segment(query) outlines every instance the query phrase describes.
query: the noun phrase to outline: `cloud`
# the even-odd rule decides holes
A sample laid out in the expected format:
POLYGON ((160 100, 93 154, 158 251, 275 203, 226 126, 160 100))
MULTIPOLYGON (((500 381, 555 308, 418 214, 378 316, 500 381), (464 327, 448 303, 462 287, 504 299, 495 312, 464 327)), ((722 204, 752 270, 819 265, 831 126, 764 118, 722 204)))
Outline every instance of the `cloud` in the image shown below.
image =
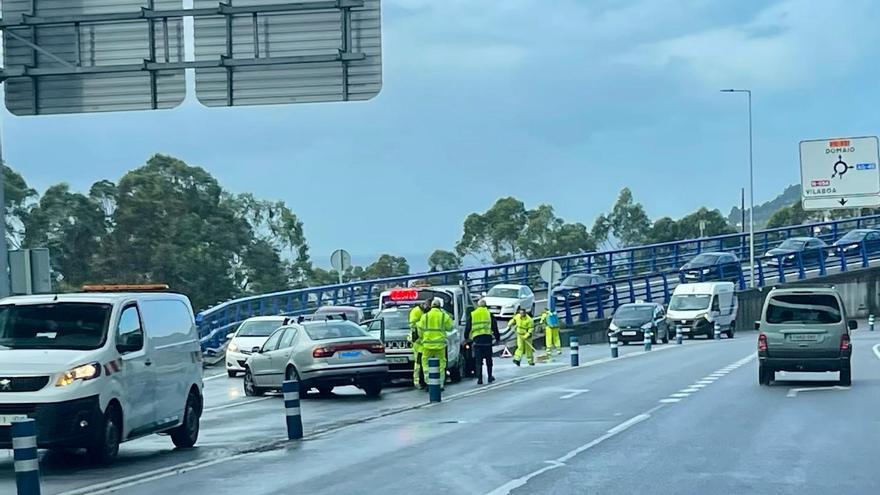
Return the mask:
POLYGON ((632 65, 680 72, 682 77, 690 78, 703 84, 719 88, 733 85, 756 86, 766 90, 784 91, 822 83, 855 71, 859 64, 877 45, 878 35, 874 27, 880 19, 876 2, 864 0, 846 2, 845 7, 829 8, 829 2, 788 0, 765 8, 750 21, 735 25, 708 29, 655 42, 641 44, 619 57, 622 62, 632 65))

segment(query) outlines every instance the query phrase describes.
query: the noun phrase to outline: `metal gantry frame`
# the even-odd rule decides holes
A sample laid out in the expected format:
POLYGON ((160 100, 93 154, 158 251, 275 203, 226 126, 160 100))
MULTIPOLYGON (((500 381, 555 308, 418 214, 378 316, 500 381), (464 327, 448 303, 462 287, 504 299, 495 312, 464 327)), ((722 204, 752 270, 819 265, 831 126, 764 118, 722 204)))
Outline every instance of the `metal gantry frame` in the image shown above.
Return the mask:
MULTIPOLYGON (((0 69, 0 82, 17 77, 29 77, 36 81, 42 76, 55 76, 136 72, 150 72, 151 101, 153 109, 158 108, 157 72, 171 70, 224 68, 227 74, 227 105, 234 105, 234 72, 237 67, 269 66, 329 62, 341 62, 343 69, 343 100, 348 101, 348 63, 366 59, 365 53, 352 52, 352 9, 364 7, 364 0, 321 0, 297 3, 282 3, 258 6, 234 6, 229 2, 218 2, 217 8, 200 8, 159 10, 155 9, 155 0, 148 0, 149 6, 141 8, 140 12, 41 17, 34 14, 35 1, 31 2, 32 14, 25 14, 16 19, 0 18, 0 30, 33 49, 33 66, 0 69), (263 52, 260 51, 260 17, 269 14, 291 13, 334 9, 342 11, 340 49, 334 54, 271 57, 268 39, 268 22, 264 23, 263 36, 265 40, 263 52), (82 44, 83 27, 90 24, 145 21, 149 34, 149 57, 141 63, 99 66, 83 64, 82 44), (226 51, 217 60, 185 61, 180 53, 177 62, 171 62, 169 19, 180 20, 186 17, 199 18, 224 16, 226 24, 226 51), (73 26, 76 46, 76 60, 72 63, 40 45, 36 27, 73 26), (234 51, 233 19, 237 16, 249 16, 253 19, 252 28, 254 58, 235 58, 234 51), (64 66, 59 68, 36 68, 38 52, 64 66), (11 29, 30 28, 31 40, 19 35, 11 29), (160 60, 156 34, 161 29, 162 56, 160 60)), ((94 32, 91 32, 92 53, 94 57, 94 32)), ((178 39, 182 39, 182 32, 177 32, 178 39)), ((181 24, 177 22, 177 29, 182 30, 181 24)), ((36 85, 34 98, 38 100, 36 85)), ((184 46, 177 46, 181 53, 184 46)))

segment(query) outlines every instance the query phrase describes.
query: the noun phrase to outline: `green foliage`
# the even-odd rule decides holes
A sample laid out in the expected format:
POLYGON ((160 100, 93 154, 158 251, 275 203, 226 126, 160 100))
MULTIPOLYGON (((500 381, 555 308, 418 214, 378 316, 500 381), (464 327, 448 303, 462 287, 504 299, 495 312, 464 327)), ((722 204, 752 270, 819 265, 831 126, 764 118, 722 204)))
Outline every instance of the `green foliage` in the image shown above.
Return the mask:
POLYGON ((805 212, 802 207, 802 203, 800 198, 789 206, 778 210, 769 218, 766 227, 770 229, 793 225, 799 225, 807 221, 810 217, 809 213, 805 212))
POLYGON ((365 268, 361 278, 371 279, 378 278, 385 278, 408 275, 410 268, 408 263, 405 257, 399 257, 386 254, 382 254, 376 261, 365 268))
POLYGON ((24 234, 24 225, 30 204, 37 196, 37 192, 29 187, 22 175, 2 164, 2 170, 4 182, 4 200, 6 211, 6 238, 8 243, 15 247, 21 246, 24 234))
POLYGON ((456 252, 459 257, 472 256, 480 260, 490 260, 496 263, 502 263, 520 259, 530 259, 588 251, 594 249, 596 245, 583 224, 568 224, 556 216, 551 205, 539 205, 536 209, 526 210, 523 202, 511 197, 499 199, 489 210, 482 214, 474 213, 468 216, 464 224, 464 233, 456 248, 456 252))
POLYGON ((627 247, 638 245, 647 242, 651 227, 650 221, 642 205, 634 201, 632 193, 627 187, 620 191, 619 196, 610 213, 606 215, 599 215, 592 229, 592 236, 595 241, 610 248, 627 247))
POLYGON ((428 263, 430 271, 442 271, 455 270, 461 268, 462 262, 460 258, 456 253, 438 249, 431 254, 428 259, 428 263))

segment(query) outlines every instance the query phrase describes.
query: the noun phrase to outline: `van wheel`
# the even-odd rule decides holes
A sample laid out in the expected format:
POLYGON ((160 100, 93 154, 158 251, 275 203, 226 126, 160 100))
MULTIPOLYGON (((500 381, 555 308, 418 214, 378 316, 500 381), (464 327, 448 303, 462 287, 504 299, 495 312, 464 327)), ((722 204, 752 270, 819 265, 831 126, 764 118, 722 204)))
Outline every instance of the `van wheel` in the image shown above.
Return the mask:
POLYGON ((768 386, 770 385, 774 377, 775 373, 763 365, 759 365, 759 385, 763 385, 768 386))
POLYGON ((260 396, 264 395, 265 391, 261 388, 256 386, 254 382, 253 376, 250 368, 246 368, 244 376, 243 383, 244 391, 246 396, 260 396))
POLYGON ((300 387, 298 387, 299 391, 298 394, 300 399, 306 399, 309 389, 303 385, 303 384, 297 370, 291 366, 286 369, 285 375, 285 381, 296 381, 300 387))
POLYGON ((200 427, 200 409, 198 396, 191 392, 185 406, 183 423, 179 426, 169 432, 173 443, 178 448, 186 449, 193 447, 198 439, 200 427))
POLYGON ((839 382, 841 386, 851 386, 852 381, 851 378, 851 368, 842 369, 839 373, 839 382))
POLYGON ((118 454, 122 431, 122 423, 121 412, 116 404, 111 404, 104 416, 101 422, 96 429, 96 434, 91 443, 87 448, 87 454, 91 461, 99 465, 106 465, 112 463, 118 454))

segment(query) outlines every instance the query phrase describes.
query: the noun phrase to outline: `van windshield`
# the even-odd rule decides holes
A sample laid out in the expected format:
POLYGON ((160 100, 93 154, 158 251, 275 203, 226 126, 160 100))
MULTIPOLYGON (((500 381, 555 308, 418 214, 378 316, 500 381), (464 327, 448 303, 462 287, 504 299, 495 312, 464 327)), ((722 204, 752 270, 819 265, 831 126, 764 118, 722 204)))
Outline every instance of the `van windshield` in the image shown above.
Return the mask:
POLYGON ((100 348, 105 343, 112 306, 107 304, 87 303, 51 303, 35 305, 0 305, 0 348, 21 349, 48 349, 91 350, 100 348))
POLYGON ((706 309, 709 307, 711 296, 707 294, 679 294, 672 297, 669 306, 669 310, 676 311, 689 311, 706 309))
POLYGON ((829 294, 792 294, 775 296, 769 300, 765 321, 769 324, 830 324, 839 323, 842 318, 840 307, 837 298, 829 294))

